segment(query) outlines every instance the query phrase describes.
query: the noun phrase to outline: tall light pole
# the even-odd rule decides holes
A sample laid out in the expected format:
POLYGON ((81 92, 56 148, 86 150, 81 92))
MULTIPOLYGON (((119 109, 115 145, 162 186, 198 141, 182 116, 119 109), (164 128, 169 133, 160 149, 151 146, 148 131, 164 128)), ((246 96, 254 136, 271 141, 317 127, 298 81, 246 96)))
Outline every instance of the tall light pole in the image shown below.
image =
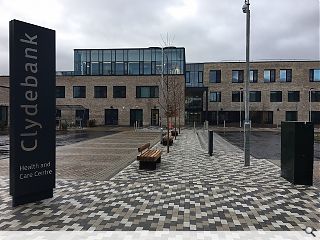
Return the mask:
POLYGON ((250 130, 249 109, 249 91, 250 71, 249 61, 250 43, 250 13, 249 4, 250 6, 249 0, 245 0, 245 3, 242 8, 243 12, 246 13, 246 69, 245 90, 245 111, 244 132, 244 158, 245 166, 250 166, 250 130))
POLYGON ((315 88, 310 88, 309 91, 309 122, 312 122, 312 92, 314 89, 315 88))
POLYGON ((239 112, 240 116, 239 115, 240 119, 239 117, 240 121, 239 119, 240 129, 242 126, 242 112, 241 114, 242 108, 241 104, 242 102, 242 98, 241 93, 243 92, 243 88, 241 86, 239 94, 240 96, 240 108, 239 112))

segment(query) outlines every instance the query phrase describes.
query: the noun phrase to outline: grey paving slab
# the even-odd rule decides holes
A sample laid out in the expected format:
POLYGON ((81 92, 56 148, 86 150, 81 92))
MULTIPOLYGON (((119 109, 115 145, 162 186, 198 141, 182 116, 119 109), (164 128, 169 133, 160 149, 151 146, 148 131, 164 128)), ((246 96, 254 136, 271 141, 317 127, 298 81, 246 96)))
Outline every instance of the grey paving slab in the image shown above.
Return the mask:
POLYGON ((35 230, 39 229, 56 230, 202 230, 240 231, 245 230, 271 230, 288 231, 293 230, 302 231, 307 225, 320 231, 320 210, 319 189, 314 187, 296 186, 292 185, 280 177, 280 168, 266 160, 259 160, 252 158, 252 165, 248 167, 243 167, 242 155, 235 152, 216 149, 212 158, 202 149, 196 134, 185 129, 174 143, 169 154, 165 153, 165 148, 158 144, 154 148, 163 150, 162 160, 155 171, 139 170, 138 163, 135 161, 109 180, 103 181, 71 180, 58 180, 54 198, 14 208, 10 207, 10 197, 8 193, 8 179, 0 177, 0 230, 35 230))

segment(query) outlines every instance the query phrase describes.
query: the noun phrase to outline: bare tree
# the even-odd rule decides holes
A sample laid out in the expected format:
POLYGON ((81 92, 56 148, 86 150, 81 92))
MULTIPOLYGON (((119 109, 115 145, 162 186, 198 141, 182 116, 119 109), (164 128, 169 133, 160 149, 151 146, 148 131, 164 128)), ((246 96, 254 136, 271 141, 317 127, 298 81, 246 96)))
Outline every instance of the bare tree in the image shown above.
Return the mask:
POLYGON ((167 72, 166 76, 161 78, 159 86, 160 86, 160 90, 159 103, 160 107, 162 108, 166 117, 167 133, 167 137, 166 141, 167 145, 167 151, 169 154, 169 150, 170 130, 169 128, 170 124, 170 118, 173 116, 174 112, 174 100, 173 96, 174 88, 174 81, 172 81, 172 76, 169 76, 168 71, 167 72))

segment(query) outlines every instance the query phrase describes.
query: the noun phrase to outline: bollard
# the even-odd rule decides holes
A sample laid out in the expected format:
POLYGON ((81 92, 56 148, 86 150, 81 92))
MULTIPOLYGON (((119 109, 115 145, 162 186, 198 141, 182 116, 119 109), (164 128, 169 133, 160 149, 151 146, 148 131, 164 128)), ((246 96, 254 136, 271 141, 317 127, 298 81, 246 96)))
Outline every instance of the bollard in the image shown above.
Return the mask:
POLYGON ((160 143, 162 143, 163 129, 161 126, 160 131, 161 132, 160 139, 160 143))
POLYGON ((224 119, 224 129, 226 126, 225 120, 224 119))
POLYGON ((213 130, 209 130, 208 133, 208 150, 209 156, 212 156, 213 152, 213 130))
POLYGON ((195 120, 194 122, 194 133, 195 131, 195 120))

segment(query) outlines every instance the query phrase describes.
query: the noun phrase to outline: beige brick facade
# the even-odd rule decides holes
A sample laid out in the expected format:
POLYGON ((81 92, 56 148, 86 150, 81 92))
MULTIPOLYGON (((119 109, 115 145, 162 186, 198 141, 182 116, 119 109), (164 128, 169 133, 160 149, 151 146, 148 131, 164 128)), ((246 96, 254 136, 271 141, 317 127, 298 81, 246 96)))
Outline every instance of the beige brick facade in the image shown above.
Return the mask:
MULTIPOLYGON (((320 69, 320 61, 267 61, 265 62, 254 62, 250 63, 250 69, 254 70, 258 70, 258 82, 249 84, 250 91, 261 91, 261 102, 250 102, 250 111, 273 111, 273 124, 279 124, 286 119, 285 118, 286 111, 298 111, 298 121, 308 121, 309 117, 309 91, 311 87, 316 91, 320 91, 320 82, 309 82, 309 69, 320 69), (280 69, 292 69, 292 82, 280 82, 280 69), (275 69, 275 82, 264 82, 264 69, 275 69), (270 91, 282 91, 282 102, 270 102, 270 91), (288 91, 300 91, 300 102, 288 102, 288 91)), ((245 70, 246 66, 244 62, 218 62, 216 63, 204 63, 204 85, 208 87, 208 91, 221 91, 221 102, 219 103, 209 101, 208 110, 211 111, 215 111, 222 108, 225 111, 240 111, 240 102, 232 102, 232 91, 240 91, 240 87, 244 89, 244 83, 232 83, 232 70, 245 70), (221 83, 209 83, 209 74, 210 70, 221 70, 221 83)), ((312 111, 320 111, 320 102, 312 102, 312 111)), ((242 101, 242 111, 244 111, 244 104, 242 101)))
MULTIPOLYGON (((56 76, 56 86, 65 86, 65 98, 57 98, 56 103, 58 105, 80 105, 89 110, 89 119, 95 119, 97 125, 105 125, 105 109, 118 109, 118 125, 130 125, 130 109, 143 109, 143 125, 147 126, 151 125, 151 109, 159 109, 161 123, 166 125, 166 120, 163 108, 160 106, 159 101, 163 102, 161 87, 159 87, 159 92, 160 98, 136 98, 136 86, 161 86, 161 76, 56 76), (86 98, 73 98, 73 86, 86 86, 86 98), (94 86, 107 86, 107 98, 94 98, 94 86), (126 98, 113 98, 113 86, 126 86, 126 98)), ((175 80, 180 82, 181 88, 180 94, 182 108, 180 112, 181 120, 181 124, 184 125, 184 75, 175 76, 169 77, 169 81, 175 80)), ((8 89, 0 88, 0 106, 3 105, 8 106, 9 98, 8 93, 8 89)), ((75 120, 75 111, 69 110, 62 110, 60 118, 65 119, 69 122, 75 120)), ((8 81, 9 77, 0 77, 0 85, 8 86, 8 81)))
MULTIPOLYGON (((159 86, 161 83, 161 76, 57 76, 56 81, 56 86, 65 86, 65 98, 57 98, 56 105, 80 105, 89 110, 89 119, 95 119, 98 125, 105 125, 105 109, 118 109, 118 125, 130 125, 130 109, 143 109, 143 125, 147 126, 151 124, 151 109, 159 109, 162 124, 166 124, 166 120, 163 109, 160 106, 159 101, 164 103, 160 88, 159 92, 161 98, 136 98, 136 86, 159 86), (86 98, 73 98, 73 86, 86 86, 86 98), (94 98, 94 86, 107 86, 107 98, 94 98), (126 98, 113 98, 113 86, 126 86, 126 98)), ((309 91, 312 87, 315 91, 320 91, 320 82, 309 82, 309 69, 320 69, 320 61, 266 61, 264 62, 251 62, 251 70, 258 70, 258 83, 250 83, 250 91, 261 91, 261 102, 250 102, 250 111, 273 111, 273 124, 279 124, 286 119, 286 111, 298 111, 298 121, 308 121, 309 117, 309 91), (292 82, 279 82, 280 69, 292 69, 292 82), (264 69, 275 69, 275 82, 264 83, 264 69), (270 91, 282 91, 282 102, 270 102, 270 91), (300 91, 300 102, 288 102, 288 91, 300 91)), ((223 109, 223 111, 240 111, 240 102, 232 102, 232 91, 238 91, 244 87, 244 83, 232 83, 232 70, 245 70, 245 62, 214 62, 212 63, 204 63, 203 82, 204 86, 208 87, 209 97, 210 99, 210 92, 215 91, 221 92, 221 102, 208 102, 208 111, 214 112, 223 109), (209 74, 210 70, 221 70, 221 83, 209 83, 209 74)), ((8 89, 0 87, 0 106, 9 106, 9 93, 8 89)), ((179 90, 182 108, 181 113, 181 123, 184 124, 184 120, 185 113, 184 109, 185 93, 184 84, 181 84, 181 90, 179 90)), ((76 116, 74 112, 62 111, 62 117, 70 121, 76 116)), ((9 81, 9 77, 0 77, 0 86, 8 86, 9 81)), ((312 102, 311 107, 312 111, 320 111, 320 102, 312 102)), ((180 75, 171 77, 183 83, 185 80, 184 76, 180 75)), ((242 102, 241 107, 244 112, 244 103, 242 102)))

